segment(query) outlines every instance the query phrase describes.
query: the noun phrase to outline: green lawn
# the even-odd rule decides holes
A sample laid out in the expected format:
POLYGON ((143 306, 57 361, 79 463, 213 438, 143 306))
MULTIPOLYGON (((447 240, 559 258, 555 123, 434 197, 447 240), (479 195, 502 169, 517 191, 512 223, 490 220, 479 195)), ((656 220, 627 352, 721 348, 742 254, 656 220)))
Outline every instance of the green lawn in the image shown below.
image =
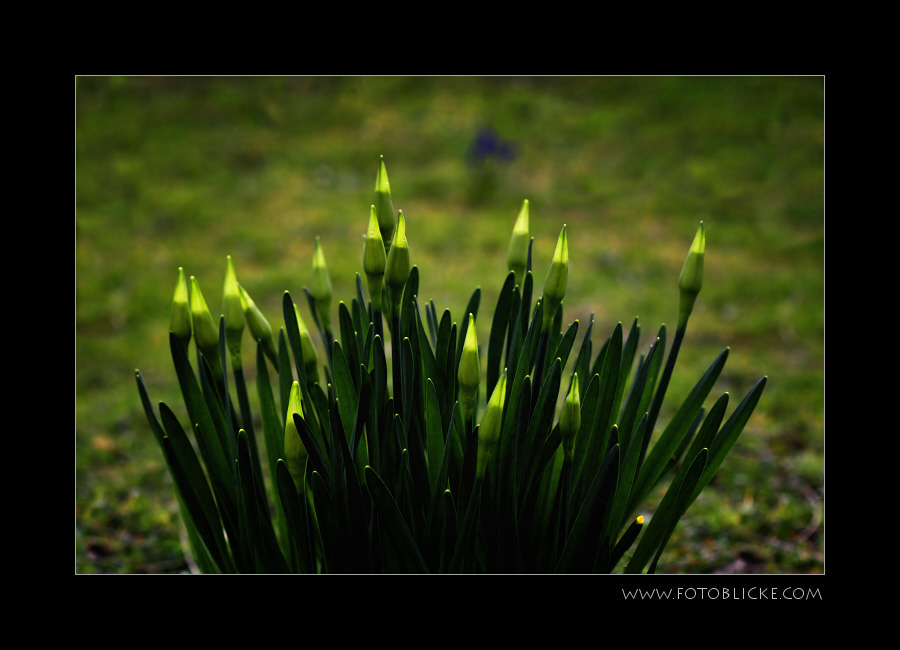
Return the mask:
MULTIPOLYGON (((707 238, 705 278, 669 392, 669 406, 683 398, 722 347, 731 347, 728 363, 710 400, 729 390, 733 407, 761 375, 770 378, 756 412, 720 472, 683 519, 660 562, 659 572, 821 573, 824 569, 824 81, 821 77, 253 78, 85 78, 76 82, 76 495, 76 573, 185 571, 179 540, 179 517, 171 480, 140 406, 133 370, 141 369, 155 401, 165 401, 179 413, 180 396, 168 349, 169 309, 179 266, 196 277, 215 314, 219 307, 227 254, 234 259, 238 277, 276 328, 281 326, 281 297, 287 289, 299 304, 310 277, 315 236, 321 236, 337 300, 353 298, 356 273, 362 273, 363 242, 379 156, 385 155, 395 209, 404 210, 413 264, 422 272, 420 296, 459 315, 477 285, 484 292, 479 319, 487 322, 506 273, 506 247, 521 202, 529 199, 536 277, 540 287, 562 224, 567 224, 570 252, 569 288, 564 304, 566 321, 594 319, 594 350, 620 321, 627 327, 639 316, 642 353, 663 322, 673 331, 678 309, 677 277, 696 228, 704 220, 707 238), (495 155, 479 161, 467 156, 478 134, 492 128, 510 159, 495 155)), ((244 365, 252 367, 249 341, 244 365)))

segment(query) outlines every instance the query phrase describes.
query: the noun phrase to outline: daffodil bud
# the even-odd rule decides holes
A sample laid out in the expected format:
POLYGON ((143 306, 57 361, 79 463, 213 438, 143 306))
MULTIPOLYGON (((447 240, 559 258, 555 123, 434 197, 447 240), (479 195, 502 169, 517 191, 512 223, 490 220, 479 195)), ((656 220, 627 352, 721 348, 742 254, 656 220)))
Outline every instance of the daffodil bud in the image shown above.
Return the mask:
POLYGON ((390 246, 395 228, 390 187, 383 156, 381 156, 378 173, 377 172, 373 202, 376 216, 381 235, 382 243, 387 242, 390 246))
POLYGON ((215 377, 220 377, 222 372, 219 354, 219 341, 218 330, 212 318, 211 314, 195 277, 191 275, 191 290, 190 301, 193 331, 197 346, 205 357, 215 377))
POLYGON ((387 257, 376 213, 376 206, 371 205, 363 262, 364 271, 366 275, 370 299, 374 310, 381 312, 381 299, 384 282, 385 267, 387 257))
POLYGON ((569 394, 564 403, 559 418, 559 424, 565 458, 568 462, 572 460, 576 437, 581 425, 580 387, 578 375, 575 373, 569 394))
POLYGON ((297 320, 301 347, 307 380, 316 383, 318 380, 318 361, 317 352, 314 344, 307 327, 300 314, 299 308, 294 303, 294 309, 297 320))
POLYGON ((458 370, 458 379, 460 388, 459 396, 466 421, 473 416, 480 380, 481 369, 478 351, 474 317, 470 312, 468 327, 458 370))
POLYGON ((543 292, 543 330, 547 330, 552 322, 557 310, 565 295, 567 287, 568 267, 568 251, 566 229, 565 224, 560 233, 549 271, 545 280, 543 292))
POLYGON ((227 256, 227 265, 223 296, 223 313, 225 317, 225 327, 226 341, 234 366, 241 367, 241 340, 245 325, 245 320, 236 275, 232 261, 231 256, 227 256))
POLYGON ((189 303, 189 294, 187 281, 182 267, 178 268, 178 278, 173 298, 170 317, 170 330, 179 340, 186 352, 192 336, 192 320, 191 311, 189 303))
POLYGON ((679 278, 680 300, 678 329, 683 330, 693 309, 694 304, 702 286, 705 249, 705 233, 702 221, 696 233, 679 278))
POLYGON ((316 237, 316 243, 313 260, 313 269, 311 293, 314 299, 320 322, 326 331, 331 331, 330 306, 333 294, 332 286, 326 263, 323 249, 319 237, 316 237))
POLYGON ((529 203, 526 198, 523 203, 514 227, 509 247, 507 260, 509 270, 515 272, 516 276, 516 282, 521 286, 523 283, 527 266, 528 250, 530 240, 529 229, 529 203))
POLYGON ((302 416, 302 408, 300 398, 300 387, 298 382, 294 381, 291 388, 284 435, 284 451, 286 464, 299 493, 302 484, 305 468, 305 461, 308 454, 299 435, 293 417, 295 413, 302 416))
POLYGON ((476 466, 476 478, 484 478, 490 456, 500 436, 503 412, 504 408, 507 379, 507 370, 505 369, 498 381, 488 402, 484 416, 478 430, 478 448, 476 466))
POLYGON ((385 270, 385 280, 388 290, 392 308, 392 314, 396 316, 399 312, 402 293, 410 273, 410 257, 408 243, 405 231, 406 223, 402 211, 399 211, 397 227, 394 232, 393 239, 387 258, 385 270))
POLYGON ((238 285, 243 310, 247 325, 254 340, 262 342, 264 352, 274 364, 278 364, 278 356, 273 334, 272 329, 268 321, 242 286, 238 285))

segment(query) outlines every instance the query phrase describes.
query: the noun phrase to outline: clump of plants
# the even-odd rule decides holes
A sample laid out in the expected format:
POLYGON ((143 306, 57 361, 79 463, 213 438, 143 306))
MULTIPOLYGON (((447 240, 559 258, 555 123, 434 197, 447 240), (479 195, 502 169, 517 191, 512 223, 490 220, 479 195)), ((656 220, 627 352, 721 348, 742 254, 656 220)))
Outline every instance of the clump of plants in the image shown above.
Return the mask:
POLYGON ((136 379, 147 418, 168 463, 195 561, 203 572, 323 573, 328 572, 516 573, 653 572, 678 521, 714 476, 750 418, 767 380, 761 377, 726 420, 727 392, 706 413, 703 406, 727 360, 727 347, 713 361, 662 431, 655 435, 657 421, 702 281, 706 231, 700 223, 679 278, 680 304, 677 327, 666 358, 667 330, 663 324, 647 354, 635 361, 640 332, 636 318, 627 334, 619 323, 595 354, 591 343, 593 319, 585 326, 578 346, 579 321, 562 328, 569 262, 565 224, 542 285, 535 286, 527 199, 522 205, 510 241, 507 274, 490 323, 478 319, 482 291, 476 289, 460 318, 420 298, 420 274, 411 261, 405 216, 394 211, 384 160, 380 160, 362 260, 364 280, 356 274, 356 295, 334 307, 332 287, 321 242, 316 241, 311 285, 303 290, 321 348, 317 346, 291 294, 283 293, 283 326, 276 332, 241 284, 228 257, 221 316, 214 320, 196 279, 179 272, 171 313, 170 349, 189 420, 182 423, 164 402, 154 409, 139 370, 136 379), (242 363, 245 328, 254 343, 260 429, 255 425, 242 363), (651 517, 640 516, 645 499, 661 483, 669 486, 651 517))

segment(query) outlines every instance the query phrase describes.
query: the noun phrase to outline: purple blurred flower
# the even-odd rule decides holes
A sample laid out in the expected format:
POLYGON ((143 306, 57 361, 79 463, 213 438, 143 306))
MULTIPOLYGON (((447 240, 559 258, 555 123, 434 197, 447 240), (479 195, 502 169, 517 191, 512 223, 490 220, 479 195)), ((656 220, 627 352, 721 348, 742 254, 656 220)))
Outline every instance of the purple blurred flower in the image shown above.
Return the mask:
POLYGON ((490 157, 507 163, 514 160, 518 152, 518 145, 513 142, 505 141, 501 140, 496 132, 492 128, 488 127, 482 129, 476 136, 469 148, 467 155, 469 162, 473 164, 478 164, 483 162, 490 157))

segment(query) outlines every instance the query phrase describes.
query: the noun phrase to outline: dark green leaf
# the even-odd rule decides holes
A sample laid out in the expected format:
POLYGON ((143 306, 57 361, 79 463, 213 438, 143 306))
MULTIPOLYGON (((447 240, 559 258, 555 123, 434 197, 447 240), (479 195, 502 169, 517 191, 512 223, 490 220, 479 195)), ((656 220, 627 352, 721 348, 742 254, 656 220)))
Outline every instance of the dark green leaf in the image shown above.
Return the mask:
POLYGON ((662 553, 678 522, 685 513, 691 502, 691 495, 696 487, 706 465, 708 450, 704 447, 693 461, 680 487, 672 512, 667 515, 667 528, 663 535, 655 556, 648 570, 649 575, 655 573, 657 564, 662 553))
POLYGON ((221 571, 234 571, 234 567, 229 556, 217 507, 208 483, 191 444, 179 422, 167 405, 160 403, 160 411, 170 454, 166 455, 174 478, 176 470, 180 476, 178 486, 186 505, 190 508, 191 517, 211 556, 221 571), (172 460, 178 464, 177 468, 172 468, 172 460))
POLYGON ((598 541, 603 539, 611 512, 612 501, 618 474, 619 446, 615 445, 607 455, 601 468, 594 479, 584 501, 580 506, 578 513, 556 567, 556 573, 582 573, 591 571, 595 561, 598 541))
POLYGON ((216 428, 200 388, 178 339, 172 334, 170 338, 170 345, 179 383, 191 423, 199 425, 199 434, 202 440, 197 440, 209 472, 214 474, 219 483, 225 490, 230 503, 234 504, 236 497, 236 486, 234 480, 234 473, 220 438, 215 435, 216 428))
MULTIPOLYGON (((290 392, 293 380, 293 373, 291 367, 290 353, 288 351, 284 329, 279 329, 278 348, 278 361, 277 374, 279 389, 279 395, 281 407, 281 420, 285 421, 289 405, 290 392)), ((261 340, 257 345, 262 346, 261 340)))
POLYGON ((442 573, 446 572, 452 559, 451 555, 454 550, 457 537, 457 513, 453 497, 449 489, 444 491, 442 499, 443 503, 442 508, 443 519, 442 534, 440 542, 440 559, 439 572, 442 573))
POLYGON ((401 306, 400 331, 399 341, 404 337, 412 337, 412 330, 415 326, 415 319, 414 310, 417 310, 414 299, 417 297, 419 285, 419 271, 417 267, 413 266, 407 279, 404 289, 401 306))
MULTIPOLYGON (((296 375, 302 389, 306 384, 306 375, 301 343, 299 327, 295 310, 294 304, 288 291, 285 291, 283 298, 283 313, 287 335, 291 350, 294 358, 296 375)), ((311 305, 311 310, 318 326, 318 319, 316 318, 314 305, 311 305)))
POLYGON ((659 480, 669 460, 690 428, 726 362, 729 350, 725 348, 701 378, 688 397, 679 409, 648 454, 640 469, 627 510, 633 512, 659 480))
MULTIPOLYGON (((344 356, 342 346, 336 340, 333 345, 334 388, 338 404, 340 418, 345 432, 352 431, 358 407, 357 383, 352 379, 352 372, 349 366, 349 362, 344 356)), ((351 341, 351 345, 355 345, 355 341, 351 341)))
POLYGON ((309 455, 309 459, 315 469, 326 483, 330 485, 330 467, 325 455, 320 446, 313 436, 305 419, 299 414, 293 414, 293 420, 306 450, 309 455))
POLYGON ((607 573, 612 571, 618 563, 626 551, 632 546, 643 526, 643 521, 639 522, 636 518, 622 536, 610 554, 608 560, 607 567, 598 569, 600 572, 607 573))
POLYGON ((312 474, 311 483, 315 508, 315 513, 324 553, 325 572, 338 573, 347 572, 348 568, 345 563, 345 546, 344 539, 336 525, 333 512, 333 501, 327 484, 316 470, 312 474))
POLYGON ((593 315, 592 313, 586 329, 580 349, 574 365, 574 373, 579 374, 581 391, 579 397, 584 403, 584 397, 587 391, 589 379, 589 369, 592 345, 591 339, 593 323, 593 315))
POLYGON ((441 420, 440 407, 434 385, 430 379, 426 379, 425 425, 426 429, 426 453, 429 482, 431 493, 435 491, 441 471, 444 449, 444 443, 443 426, 441 420))
POLYGON ((358 370, 361 364, 362 352, 362 346, 358 339, 357 333, 354 328, 351 315, 345 303, 340 302, 338 308, 340 332, 341 334, 342 349, 350 376, 353 382, 354 388, 357 388, 359 384, 358 370))
POLYGON ((295 484, 286 465, 283 460, 279 459, 276 468, 276 484, 279 496, 279 500, 287 522, 286 529, 290 534, 300 550, 299 557, 301 572, 306 573, 312 573, 314 568, 310 567, 307 560, 310 540, 302 503, 296 490, 295 484))
POLYGON ((501 374, 500 364, 502 357, 510 315, 510 305, 515 285, 515 273, 510 271, 501 289, 491 326, 487 351, 487 360, 486 381, 485 385, 486 395, 490 395, 501 374))
POLYGON ((216 541, 217 533, 214 527, 210 526, 201 503, 194 491, 177 458, 168 437, 164 436, 162 442, 163 452, 173 477, 181 501, 184 505, 189 517, 185 523, 195 529, 203 544, 208 557, 214 561, 216 572, 233 572, 234 568, 229 559, 218 546, 216 541))
POLYGON ((379 514, 379 525, 394 545, 398 546, 398 555, 405 563, 403 569, 410 572, 427 573, 428 569, 424 559, 392 495, 380 477, 371 467, 367 466, 365 470, 366 480, 366 486, 379 514))
POLYGON ((763 376, 751 389, 716 436, 709 448, 709 458, 704 471, 692 495, 689 503, 692 503, 711 480, 729 452, 747 423, 760 398, 768 378, 763 376))
POLYGON ((649 437, 650 433, 647 429, 648 416, 646 412, 642 417, 620 465, 614 501, 610 518, 610 524, 607 537, 610 541, 614 540, 620 529, 622 520, 629 514, 624 511, 628 503, 639 462, 640 453, 645 437, 649 437))

